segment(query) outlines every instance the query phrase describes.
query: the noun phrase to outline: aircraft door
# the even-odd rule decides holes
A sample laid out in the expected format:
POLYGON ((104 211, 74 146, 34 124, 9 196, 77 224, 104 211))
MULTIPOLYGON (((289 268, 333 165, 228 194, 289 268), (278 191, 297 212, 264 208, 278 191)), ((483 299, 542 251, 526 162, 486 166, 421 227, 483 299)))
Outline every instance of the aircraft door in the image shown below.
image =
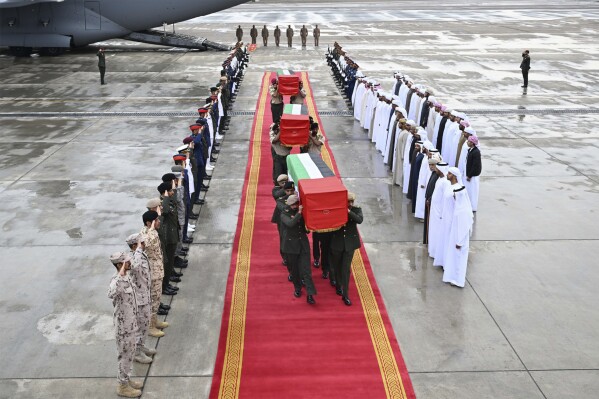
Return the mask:
POLYGON ((101 22, 100 1, 84 1, 85 21, 85 30, 101 30, 101 22))

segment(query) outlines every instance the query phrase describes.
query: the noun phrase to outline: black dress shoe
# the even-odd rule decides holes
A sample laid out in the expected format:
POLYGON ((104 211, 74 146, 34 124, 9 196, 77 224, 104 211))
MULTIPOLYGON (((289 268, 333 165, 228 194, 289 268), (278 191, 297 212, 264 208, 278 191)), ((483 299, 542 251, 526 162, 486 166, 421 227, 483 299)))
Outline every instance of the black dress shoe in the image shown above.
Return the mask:
POLYGON ((205 200, 203 199, 199 199, 195 201, 194 204, 202 205, 205 204, 205 200))
POLYGON ((193 243, 193 239, 189 237, 185 238, 187 239, 182 240, 183 243, 188 244, 189 244, 193 243))
POLYGON ((168 315, 168 310, 167 310, 163 308, 159 308, 157 312, 157 315, 168 315))
POLYGON ((215 162, 218 160, 216 158, 212 157, 210 159, 211 162, 215 162))
POLYGON ((307 298, 307 303, 310 304, 315 304, 315 301, 312 295, 308 295, 307 298))
POLYGON ((205 176, 203 179, 203 180, 208 181, 210 181, 212 177, 210 176, 205 176))
POLYGON ((330 280, 330 285, 334 287, 336 286, 336 281, 334 280, 330 280))
POLYGON ((174 277, 178 277, 179 278, 183 276, 183 273, 174 272, 173 275, 174 277))
POLYGON ((318 259, 315 259, 313 264, 315 268, 319 268, 320 267, 320 263, 318 259))
POLYGON ((170 282, 181 282, 181 279, 180 278, 175 276, 171 276, 169 279, 170 282))
POLYGON ((160 303, 159 307, 160 307, 166 310, 170 310, 171 308, 171 306, 169 305, 165 305, 167 304, 160 303))
POLYGON ((213 154, 217 154, 220 153, 220 150, 216 149, 213 149, 212 152, 213 154))
POLYGON ((290 283, 293 279, 293 277, 290 273, 288 276, 288 280, 290 283))
MULTIPOLYGON (((198 216, 198 214, 193 214, 193 213, 189 215, 189 219, 194 220, 198 219, 199 214, 198 216)), ((185 239, 183 242, 185 243, 185 239)))
POLYGON ((170 285, 169 283, 167 286, 167 289, 174 291, 179 291, 179 287, 170 285))
POLYGON ((166 289, 165 288, 162 292, 163 295, 167 295, 172 296, 177 294, 177 292, 172 290, 166 289))
POLYGON ((342 299, 345 304, 345 305, 350 306, 352 305, 352 303, 350 299, 348 297, 344 296, 343 295, 342 299))
POLYGON ((301 296, 301 290, 296 290, 294 291, 294 295, 297 299, 298 298, 301 296))
POLYGON ((336 290, 336 294, 340 296, 343 296, 343 290, 341 288, 337 288, 336 290))
POLYGON ((328 279, 329 277, 329 272, 323 272, 322 274, 322 278, 324 279, 328 279))
POLYGON ((185 256, 187 253, 189 249, 190 248, 184 247, 182 247, 179 251, 179 255, 181 255, 185 256))
POLYGON ((200 191, 206 192, 207 190, 208 192, 209 187, 204 185, 200 187, 200 191))

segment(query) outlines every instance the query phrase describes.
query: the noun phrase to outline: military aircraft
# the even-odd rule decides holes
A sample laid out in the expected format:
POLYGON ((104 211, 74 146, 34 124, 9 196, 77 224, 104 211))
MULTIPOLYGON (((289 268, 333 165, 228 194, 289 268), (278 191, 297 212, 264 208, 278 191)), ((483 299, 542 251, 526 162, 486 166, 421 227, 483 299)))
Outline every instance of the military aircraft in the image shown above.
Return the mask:
MULTIPOLYGON (((14 56, 29 56, 34 49, 39 49, 40 55, 59 55, 67 48, 82 46, 99 41, 117 38, 128 38, 142 42, 146 36, 146 42, 152 43, 152 36, 156 36, 157 31, 151 31, 150 28, 172 24, 219 11, 247 2, 249 0, 0 0, 0 46, 8 47, 14 56)), ((161 39, 164 44, 172 44, 168 37, 165 33, 161 39)))

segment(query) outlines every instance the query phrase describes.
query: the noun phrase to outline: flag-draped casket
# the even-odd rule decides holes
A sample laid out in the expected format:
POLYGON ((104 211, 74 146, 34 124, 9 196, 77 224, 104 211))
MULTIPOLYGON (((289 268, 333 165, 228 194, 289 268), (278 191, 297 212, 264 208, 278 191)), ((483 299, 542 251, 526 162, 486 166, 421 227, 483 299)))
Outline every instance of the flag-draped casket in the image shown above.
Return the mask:
POLYGON ((290 180, 294 181, 299 192, 300 201, 303 206, 303 217, 308 230, 321 232, 335 230, 347 223, 348 214, 347 209, 347 190, 341 181, 325 163, 319 154, 309 153, 293 154, 287 157, 288 173, 290 180))
POLYGON ((278 90, 280 94, 285 95, 296 95, 299 90, 299 74, 297 74, 293 71, 289 70, 277 69, 278 85, 278 90))
POLYGON ((284 112, 281 118, 280 125, 280 140, 283 145, 288 146, 302 146, 307 145, 310 128, 310 123, 306 106, 289 104, 284 107, 284 112))

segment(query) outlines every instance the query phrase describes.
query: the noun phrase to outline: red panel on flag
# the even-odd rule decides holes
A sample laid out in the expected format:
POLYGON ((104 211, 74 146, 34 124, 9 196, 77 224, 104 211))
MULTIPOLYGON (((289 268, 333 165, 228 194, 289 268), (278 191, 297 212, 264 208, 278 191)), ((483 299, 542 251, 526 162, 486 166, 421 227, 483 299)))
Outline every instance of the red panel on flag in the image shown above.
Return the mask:
POLYGON ((299 75, 278 75, 278 90, 280 94, 285 95, 296 95, 299 90, 299 75))
POLYGON ((301 115, 283 114, 280 123, 280 140, 283 145, 288 146, 302 146, 307 144, 310 126, 309 115, 301 115))
POLYGON ((312 231, 324 231, 338 228, 347 223, 348 217, 348 211, 347 190, 339 178, 335 177, 325 177, 327 178, 305 179, 299 180, 299 191, 301 204, 303 208, 302 214, 307 228, 312 231))

